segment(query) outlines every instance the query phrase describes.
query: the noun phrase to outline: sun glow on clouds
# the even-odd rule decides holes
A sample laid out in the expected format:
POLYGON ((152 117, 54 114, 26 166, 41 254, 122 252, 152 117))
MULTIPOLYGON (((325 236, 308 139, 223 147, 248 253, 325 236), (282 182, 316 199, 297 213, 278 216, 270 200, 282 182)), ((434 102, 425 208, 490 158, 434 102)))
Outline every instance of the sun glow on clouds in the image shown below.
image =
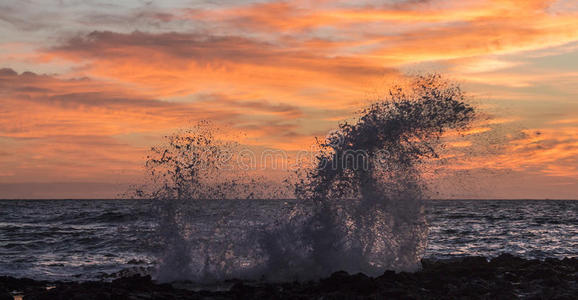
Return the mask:
MULTIPOLYGON (((95 1, 59 2, 46 0, 35 4, 1 4, 0 83, 0 145, 5 152, 18 153, 0 158, 0 182, 38 181, 44 177, 92 181, 104 180, 106 173, 137 169, 140 161, 138 154, 162 135, 200 119, 210 119, 245 131, 251 145, 289 150, 308 149, 315 136, 322 136, 340 120, 350 117, 376 89, 402 78, 405 70, 442 72, 462 83, 468 92, 492 103, 493 117, 462 133, 465 137, 497 134, 498 126, 530 128, 540 136, 523 130, 523 137, 512 138, 507 144, 508 151, 491 158, 472 159, 456 168, 490 168, 532 172, 548 176, 576 177, 576 115, 578 111, 578 66, 575 62, 578 55, 578 9, 571 1, 455 0, 411 1, 334 1, 200 2, 193 4, 183 1, 152 2, 143 5, 138 1, 121 1, 115 4, 101 5, 95 1)), ((476 144, 468 141, 450 141, 449 147, 467 150, 476 144)))

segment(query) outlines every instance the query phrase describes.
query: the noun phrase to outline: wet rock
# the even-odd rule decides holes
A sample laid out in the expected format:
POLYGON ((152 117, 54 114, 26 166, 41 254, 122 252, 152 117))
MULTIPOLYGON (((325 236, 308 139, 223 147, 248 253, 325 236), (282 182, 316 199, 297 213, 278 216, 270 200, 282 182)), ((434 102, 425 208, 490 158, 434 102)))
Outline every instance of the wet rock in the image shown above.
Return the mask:
POLYGON ((133 275, 135 276, 120 278, 112 281, 111 285, 116 288, 128 290, 133 290, 148 289, 146 288, 154 285, 152 279, 150 275, 145 276, 133 275))
POLYGON ((234 284, 229 291, 233 296, 240 297, 249 297, 254 295, 255 293, 256 288, 251 286, 246 285, 242 282, 237 282, 239 283, 234 284))
POLYGON ((438 261, 430 260, 422 262, 423 270, 413 273, 386 271, 383 275, 373 278, 360 273, 352 275, 342 271, 318 281, 276 283, 261 281, 230 280, 224 283, 232 288, 224 291, 206 290, 187 290, 185 285, 156 284, 149 276, 134 275, 117 279, 110 282, 86 282, 82 283, 58 282, 51 283, 6 277, 0 277, 0 296, 3 290, 7 291, 18 290, 23 292, 26 300, 67 299, 240 299, 379 299, 387 298, 422 299, 492 299, 530 298, 545 299, 575 299, 578 292, 578 288, 576 284, 578 259, 574 258, 559 260, 551 259, 544 261, 522 259, 511 255, 502 255, 489 261, 482 257, 469 257, 438 261), (56 287, 49 290, 44 289, 48 283, 56 287))
POLYGON ((344 284, 349 280, 350 276, 347 272, 343 271, 339 271, 334 273, 329 277, 320 281, 321 288, 325 288, 330 290, 334 290, 335 288, 344 284))
POLYGON ((509 268, 513 268, 520 267, 524 265, 532 262, 533 261, 526 260, 516 256, 506 253, 504 253, 497 257, 492 259, 490 262, 491 265, 495 267, 509 268))
POLYGON ((13 300, 13 296, 7 291, 2 289, 0 289, 0 300, 13 300))
POLYGON ((119 278, 137 276, 146 276, 151 274, 153 269, 154 268, 148 267, 144 267, 141 266, 137 267, 131 267, 123 269, 117 272, 108 274, 104 273, 97 277, 100 279, 108 279, 119 278))
POLYGON ((379 284, 383 286, 387 286, 392 287, 397 286, 397 275, 394 271, 388 270, 389 271, 385 271, 383 275, 382 275, 375 279, 379 282, 379 284))

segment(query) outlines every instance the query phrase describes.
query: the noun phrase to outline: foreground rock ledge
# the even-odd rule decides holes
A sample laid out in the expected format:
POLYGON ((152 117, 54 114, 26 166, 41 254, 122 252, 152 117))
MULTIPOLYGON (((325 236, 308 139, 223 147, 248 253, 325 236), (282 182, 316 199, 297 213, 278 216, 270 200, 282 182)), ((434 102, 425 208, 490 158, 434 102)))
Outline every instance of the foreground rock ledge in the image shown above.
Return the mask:
POLYGON ((305 282, 275 283, 244 281, 233 280, 228 282, 232 287, 226 291, 191 291, 168 284, 155 284, 149 276, 136 276, 118 279, 111 282, 87 282, 81 283, 36 281, 28 279, 18 279, 7 277, 0 277, 0 300, 12 299, 8 291, 20 291, 26 300, 55 299, 313 299, 455 299, 459 298, 478 299, 510 299, 514 298, 557 299, 576 299, 578 293, 577 274, 578 258, 535 260, 528 260, 505 254, 488 261, 483 257, 470 257, 440 261, 423 260, 423 270, 415 273, 396 273, 388 270, 381 276, 374 278, 360 274, 350 275, 344 272, 336 272, 329 277, 318 281, 305 282))

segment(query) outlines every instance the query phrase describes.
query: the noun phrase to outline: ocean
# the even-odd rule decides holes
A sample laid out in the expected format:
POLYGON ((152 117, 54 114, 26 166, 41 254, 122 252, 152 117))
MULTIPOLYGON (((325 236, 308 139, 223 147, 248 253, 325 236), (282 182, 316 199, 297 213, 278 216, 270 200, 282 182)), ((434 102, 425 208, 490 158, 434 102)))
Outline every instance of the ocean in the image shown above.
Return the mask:
MULTIPOLYGON (((63 280, 89 280, 102 279, 104 275, 135 268, 154 268, 164 246, 157 235, 158 214, 153 201, 145 200, 1 200, 0 205, 0 275, 38 279, 63 280)), ((521 257, 534 259, 578 257, 578 200, 428 200, 426 204, 426 217, 429 230, 425 258, 440 259, 471 255, 493 257, 503 253, 510 253, 521 257)), ((189 212, 190 226, 198 228, 190 232, 195 235, 188 238, 193 241, 219 241, 226 244, 228 236, 223 231, 243 233, 274 223, 292 210, 293 200, 209 200, 195 203, 189 212)))

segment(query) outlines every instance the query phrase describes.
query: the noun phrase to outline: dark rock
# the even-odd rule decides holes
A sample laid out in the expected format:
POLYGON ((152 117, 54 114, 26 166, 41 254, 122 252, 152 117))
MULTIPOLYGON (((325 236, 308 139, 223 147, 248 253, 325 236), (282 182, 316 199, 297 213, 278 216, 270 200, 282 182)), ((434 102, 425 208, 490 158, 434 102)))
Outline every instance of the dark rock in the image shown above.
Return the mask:
POLYGON ((12 300, 14 299, 12 295, 9 292, 2 289, 0 289, 0 300, 12 300))
POLYGON ((348 295, 366 295, 375 292, 377 288, 377 284, 374 279, 369 277, 364 274, 360 273, 354 275, 350 275, 345 272, 341 271, 333 273, 328 279, 322 279, 319 283, 321 291, 329 293, 338 293, 348 295))
POLYGON ((387 271, 385 271, 383 275, 379 276, 377 279, 382 282, 387 283, 393 283, 395 282, 397 277, 395 271, 389 270, 387 271))
POLYGON ((328 278, 320 280, 320 284, 321 288, 325 291, 333 291, 337 289, 348 282, 350 277, 350 276, 347 272, 343 271, 339 271, 332 274, 328 278))
POLYGON ((61 282, 46 282, 6 277, 0 277, 0 297, 6 298, 6 291, 21 291, 27 300, 66 299, 248 299, 379 299, 387 298, 402 299, 446 299, 450 298, 487 299, 535 298, 540 299, 576 299, 578 288, 576 284, 578 260, 573 258, 561 260, 553 259, 542 261, 524 259, 510 255, 502 255, 489 261, 482 257, 470 257, 447 260, 422 260, 423 270, 413 273, 388 271, 376 278, 369 277, 361 273, 352 275, 345 272, 336 272, 327 278, 318 281, 275 283, 260 281, 228 280, 225 284, 232 286, 229 291, 199 291, 185 290, 187 284, 157 284, 148 276, 135 275, 117 279, 111 282, 85 282, 81 283, 61 282), (55 287, 49 290, 45 288, 48 284, 55 287))
POLYGON ((120 278, 112 281, 111 285, 114 287, 123 289, 134 290, 140 290, 145 289, 153 284, 152 279, 150 275, 144 276, 135 275, 130 277, 120 278))
POLYGON ((235 295, 236 296, 243 296, 248 297, 255 294, 255 292, 256 288, 251 286, 246 285, 242 282, 239 282, 235 284, 230 288, 229 292, 235 295))
POLYGON ((494 258, 489 262, 494 266, 500 266, 506 268, 512 268, 520 266, 525 264, 529 261, 513 255, 506 253, 504 253, 499 256, 495 258, 494 258))

